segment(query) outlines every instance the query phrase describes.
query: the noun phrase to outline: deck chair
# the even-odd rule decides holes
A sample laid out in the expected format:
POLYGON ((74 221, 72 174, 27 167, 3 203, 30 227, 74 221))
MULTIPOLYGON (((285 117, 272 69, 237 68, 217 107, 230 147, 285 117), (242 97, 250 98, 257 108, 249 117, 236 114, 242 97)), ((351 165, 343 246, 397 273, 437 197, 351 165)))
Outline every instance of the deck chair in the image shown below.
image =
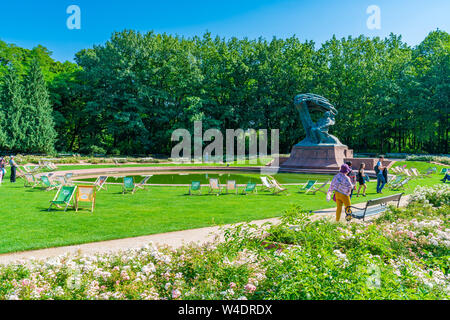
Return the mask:
POLYGON ((56 165, 53 163, 49 161, 43 161, 41 166, 46 167, 47 169, 52 171, 57 169, 56 165))
POLYGON ((256 192, 257 194, 256 183, 253 183, 249 182, 245 187, 242 192, 244 194, 245 194, 256 192))
POLYGON ((412 177, 413 176, 412 172, 408 169, 404 169, 404 172, 408 177, 412 177))
POLYGON ((134 178, 132 177, 124 177, 123 180, 123 187, 122 194, 124 194, 127 192, 131 192, 133 195, 136 189, 136 186, 134 182, 134 178))
POLYGON ((444 174, 445 175, 447 173, 448 169, 446 168, 442 168, 440 172, 440 174, 444 174))
POLYGON ((26 171, 25 173, 20 167, 16 167, 16 178, 25 178, 26 171))
POLYGON ((210 178, 209 181, 209 188, 208 193, 216 193, 217 197, 219 194, 220 196, 221 190, 220 184, 218 179, 214 178, 210 178))
POLYGON ((300 187, 299 193, 300 192, 304 192, 305 194, 310 191, 317 181, 318 180, 308 180, 306 184, 304 186, 300 187))
POLYGON ((63 208, 64 206, 64 211, 66 211, 69 206, 74 207, 73 203, 71 204, 76 187, 77 186, 61 186, 55 196, 53 200, 50 201, 51 203, 49 208, 48 209, 49 212, 51 208, 54 205, 59 208, 63 208))
POLYGON ((68 185, 73 185, 72 176, 73 178, 73 173, 67 173, 63 176, 65 184, 68 185))
POLYGON ((234 180, 228 180, 226 186, 226 192, 228 195, 229 191, 234 191, 236 195, 237 193, 238 195, 238 189, 236 183, 236 181, 234 180))
POLYGON ((59 185, 60 187, 60 183, 55 182, 57 181, 50 180, 48 176, 43 175, 39 178, 41 179, 41 184, 43 188, 47 191, 57 188, 59 185))
POLYGON ((69 185, 66 182, 66 180, 64 176, 56 176, 49 179, 52 179, 54 183, 56 183, 60 185, 69 185))
POLYGON ((94 210, 96 197, 96 187, 93 185, 88 185, 90 186, 84 185, 79 185, 77 188, 76 198, 75 203, 75 210, 78 211, 80 202, 90 202, 91 204, 91 212, 95 211, 94 210))
POLYGON ((393 184, 389 186, 390 190, 399 190, 403 189, 408 186, 408 184, 411 179, 412 178, 406 178, 395 185, 393 184))
POLYGON ((265 176, 261 176, 262 186, 260 190, 261 191, 265 191, 267 190, 272 192, 275 187, 270 181, 268 177, 265 176))
POLYGON ((284 192, 288 192, 287 188, 282 187, 281 185, 275 178, 271 177, 270 176, 270 181, 271 183, 274 187, 272 191, 273 194, 278 194, 284 192))
POLYGON ((428 169, 426 173, 421 176, 424 178, 428 178, 432 177, 432 173, 433 175, 436 171, 432 169, 428 169))
POLYGON ((405 173, 403 167, 397 167, 397 173, 402 174, 404 174, 405 173))
POLYGON ((419 170, 415 168, 411 168, 411 171, 415 176, 419 178, 423 178, 430 177, 430 176, 432 173, 432 171, 427 171, 427 173, 426 174, 422 174, 418 171, 419 170))
POLYGON ((199 194, 201 194, 201 185, 200 181, 192 181, 190 186, 189 187, 189 195, 192 195, 194 191, 198 191, 199 194))
POLYGON ((116 166, 120 166, 121 164, 122 163, 118 160, 126 160, 126 158, 113 158, 113 161, 116 166))
POLYGON ((54 167, 53 169, 50 164, 48 163, 50 162, 44 161, 43 161, 41 166, 46 168, 46 169, 50 171, 54 171, 54 167))
POLYGON ((108 178, 108 176, 99 176, 94 183, 94 186, 96 186, 97 190, 98 191, 102 189, 103 189, 107 190, 107 187, 106 182, 108 178))
POLYGON ((146 175, 142 181, 137 184, 136 184, 135 188, 138 189, 145 189, 145 185, 147 182, 152 176, 153 175, 146 175))
POLYGON ((398 175, 398 176, 393 175, 393 177, 390 181, 385 184, 388 185, 394 185, 399 183, 403 178, 403 177, 398 175))
POLYGON ((325 194, 327 194, 327 191, 323 190, 330 181, 330 179, 328 179, 328 180, 318 187, 318 188, 313 186, 312 191, 311 189, 312 194, 316 194, 317 192, 321 192, 325 194))
POLYGON ((38 171, 40 167, 39 165, 35 166, 23 166, 24 170, 28 173, 34 173, 38 171))
POLYGON ((31 187, 33 188, 40 184, 38 180, 37 180, 33 174, 29 173, 25 173, 24 177, 25 181, 24 183, 24 187, 31 187))
POLYGON ((386 185, 390 184, 396 177, 396 175, 388 174, 387 177, 386 185))

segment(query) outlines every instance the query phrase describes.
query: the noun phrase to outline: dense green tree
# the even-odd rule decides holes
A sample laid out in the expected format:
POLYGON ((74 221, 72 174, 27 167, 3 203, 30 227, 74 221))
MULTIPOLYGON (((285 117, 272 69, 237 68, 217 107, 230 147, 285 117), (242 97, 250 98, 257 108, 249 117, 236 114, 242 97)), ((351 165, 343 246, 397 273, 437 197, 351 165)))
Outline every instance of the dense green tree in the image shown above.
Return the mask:
POLYGON ((24 110, 26 107, 23 97, 23 88, 16 69, 12 67, 9 67, 6 72, 3 79, 3 83, 1 88, 0 103, 1 109, 4 116, 2 123, 2 130, 4 137, 1 149, 9 151, 22 151, 22 146, 25 145, 27 138, 25 133, 28 125, 25 121, 24 114, 24 110))
POLYGON ((24 109, 23 120, 26 124, 26 129, 25 133, 27 137, 24 149, 29 152, 50 153, 54 151, 54 147, 56 136, 56 132, 54 128, 53 111, 50 101, 48 91, 45 84, 39 61, 36 59, 31 62, 29 70, 24 79, 24 85, 25 91, 24 93, 26 108, 24 109))
MULTIPOLYGON (((292 146, 303 138, 304 132, 293 104, 293 97, 298 93, 313 92, 327 97, 338 109, 337 123, 330 131, 357 152, 422 152, 449 153, 450 35, 442 30, 433 31, 417 47, 409 47, 399 36, 392 34, 385 38, 350 37, 339 39, 334 37, 317 47, 313 41, 301 42, 296 36, 285 39, 225 39, 206 33, 201 37, 186 38, 151 32, 143 33, 126 30, 114 33, 105 44, 81 51, 75 56, 76 63, 54 61, 49 50, 41 46, 28 50, 0 41, 0 83, 3 89, 2 99, 10 102, 2 104, 2 129, 9 142, 2 140, 0 130, 0 145, 7 149, 29 152, 34 151, 49 152, 54 136, 50 129, 53 125, 59 134, 56 143, 57 150, 87 153, 141 154, 156 153, 170 153, 172 145, 170 138, 173 129, 185 128, 193 132, 193 121, 202 120, 203 130, 216 127, 223 132, 227 129, 280 129, 280 152, 289 152, 292 146), (12 139, 7 110, 22 115, 12 124, 23 128, 12 139), (37 143, 37 130, 49 129, 45 134, 49 138, 37 143), (52 126, 49 103, 43 80, 48 86, 54 122, 52 126), (20 80, 25 77, 26 92, 21 94, 20 80), (43 111, 45 121, 36 115, 43 111), (13 76, 10 71, 12 64, 16 70, 13 76), (42 71, 38 71, 38 62, 42 71)), ((321 114, 312 115, 316 120, 321 114)))

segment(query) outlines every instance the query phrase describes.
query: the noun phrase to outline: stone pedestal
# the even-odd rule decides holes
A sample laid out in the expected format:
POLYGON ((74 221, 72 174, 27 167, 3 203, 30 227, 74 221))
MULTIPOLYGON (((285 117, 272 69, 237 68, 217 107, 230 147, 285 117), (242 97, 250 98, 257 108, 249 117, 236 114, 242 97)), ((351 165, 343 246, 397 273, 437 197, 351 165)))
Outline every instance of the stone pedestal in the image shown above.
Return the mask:
POLYGON ((344 145, 321 145, 317 146, 295 146, 293 147, 289 158, 279 166, 282 168, 320 169, 325 169, 338 170, 344 162, 344 159, 353 158, 353 151, 344 145))

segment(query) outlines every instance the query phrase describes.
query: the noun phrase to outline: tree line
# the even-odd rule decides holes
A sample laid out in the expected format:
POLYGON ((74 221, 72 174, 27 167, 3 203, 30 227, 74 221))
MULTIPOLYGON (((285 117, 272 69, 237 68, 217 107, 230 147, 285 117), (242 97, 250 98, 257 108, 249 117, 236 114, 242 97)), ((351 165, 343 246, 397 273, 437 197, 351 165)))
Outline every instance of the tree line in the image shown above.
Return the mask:
POLYGON ((55 150, 67 152, 120 154, 169 153, 174 144, 169 140, 174 129, 183 128, 193 131, 193 121, 203 121, 203 129, 216 128, 223 132, 227 129, 280 129, 280 152, 287 153, 305 134, 293 104, 293 97, 299 93, 316 93, 329 99, 339 112, 330 132, 357 152, 449 153, 450 35, 442 30, 432 31, 418 46, 410 47, 399 36, 392 34, 385 38, 350 37, 339 39, 334 37, 319 47, 312 41, 301 42, 296 36, 285 39, 225 39, 206 33, 200 37, 187 38, 151 32, 145 33, 127 30, 113 34, 105 44, 82 50, 75 55, 75 63, 53 61, 49 50, 40 46, 29 51, 0 41, 0 150, 47 153, 55 150))

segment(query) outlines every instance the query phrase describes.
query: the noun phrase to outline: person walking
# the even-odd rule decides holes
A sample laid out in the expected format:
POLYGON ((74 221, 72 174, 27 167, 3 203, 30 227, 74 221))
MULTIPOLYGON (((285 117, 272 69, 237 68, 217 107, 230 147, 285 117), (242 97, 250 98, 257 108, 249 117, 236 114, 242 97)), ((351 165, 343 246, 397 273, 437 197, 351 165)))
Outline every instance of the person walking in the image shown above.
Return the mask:
POLYGON ((357 183, 356 175, 352 168, 352 163, 353 162, 349 161, 344 164, 347 164, 349 166, 350 170, 349 174, 348 172, 348 177, 349 177, 351 181, 354 186, 355 187, 351 190, 350 197, 351 200, 353 193, 356 188, 356 181, 357 183))
POLYGON ((385 168, 383 165, 384 157, 382 156, 380 156, 379 160, 376 165, 374 169, 377 176, 377 193, 382 193, 382 189, 383 189, 386 183, 386 180, 383 173, 385 168))
POLYGON ((359 185, 358 191, 357 193, 357 197, 359 197, 360 192, 361 188, 363 188, 363 192, 362 196, 366 197, 366 194, 365 194, 367 186, 366 185, 365 164, 366 163, 361 163, 358 171, 357 178, 359 185))
POLYGON ((350 209, 351 203, 350 194, 354 186, 348 176, 350 169, 347 164, 343 164, 340 169, 340 172, 332 179, 331 184, 328 190, 327 195, 327 201, 331 201, 331 195, 334 191, 334 197, 333 197, 336 202, 336 221, 340 220, 342 209, 342 205, 345 205, 346 219, 348 222, 352 218, 350 209))
POLYGON ((11 183, 15 183, 16 181, 16 173, 17 165, 14 159, 14 156, 12 155, 11 154, 9 164, 11 168, 10 181, 11 183))
POLYGON ((2 156, 0 159, 0 184, 1 184, 6 173, 6 169, 5 168, 6 162, 4 158, 2 156))

